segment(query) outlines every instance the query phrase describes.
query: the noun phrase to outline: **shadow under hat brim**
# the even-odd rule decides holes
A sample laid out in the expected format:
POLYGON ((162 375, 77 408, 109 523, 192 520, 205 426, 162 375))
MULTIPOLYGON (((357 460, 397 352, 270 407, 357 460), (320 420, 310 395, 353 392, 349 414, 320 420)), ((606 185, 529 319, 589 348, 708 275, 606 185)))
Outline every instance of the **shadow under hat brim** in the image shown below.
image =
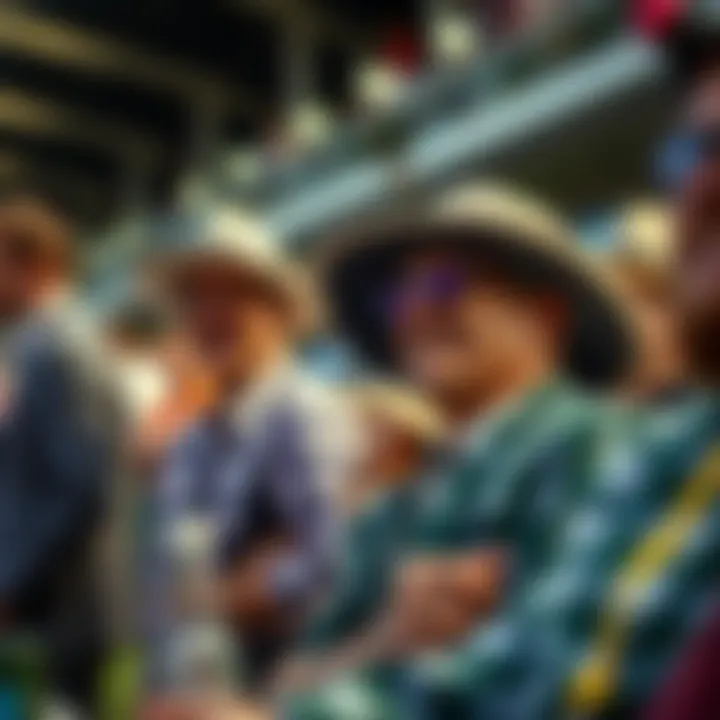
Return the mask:
POLYGON ((550 247, 520 233, 468 222, 427 220, 419 219, 413 222, 392 224, 385 228, 361 233, 332 244, 322 261, 321 270, 333 316, 338 328, 369 362, 385 371, 397 371, 387 325, 384 321, 388 310, 383 304, 387 289, 396 277, 402 260, 413 252, 431 249, 456 249, 501 268, 511 277, 531 288, 540 285, 551 288, 566 297, 571 313, 571 325, 564 368, 571 377, 589 387, 608 387, 622 380, 630 369, 634 358, 635 340, 632 324, 612 286, 601 270, 579 248, 550 247))

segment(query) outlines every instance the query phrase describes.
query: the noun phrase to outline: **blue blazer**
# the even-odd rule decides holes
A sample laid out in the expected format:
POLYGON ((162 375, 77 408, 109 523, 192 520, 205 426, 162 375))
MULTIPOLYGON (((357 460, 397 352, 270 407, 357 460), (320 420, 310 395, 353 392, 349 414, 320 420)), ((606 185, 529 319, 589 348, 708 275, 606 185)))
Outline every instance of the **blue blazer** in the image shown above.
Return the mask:
MULTIPOLYGON (((38 631, 44 641, 54 646, 58 637, 74 646, 81 635, 95 644, 101 623, 94 557, 96 553, 95 533, 100 529, 121 443, 121 417, 111 386, 92 365, 101 366, 86 347, 67 333, 60 322, 34 320, 15 332, 0 356, 1 390, 0 405, 0 603, 9 608, 15 624, 38 631)), ((70 328, 72 319, 63 320, 70 328)))

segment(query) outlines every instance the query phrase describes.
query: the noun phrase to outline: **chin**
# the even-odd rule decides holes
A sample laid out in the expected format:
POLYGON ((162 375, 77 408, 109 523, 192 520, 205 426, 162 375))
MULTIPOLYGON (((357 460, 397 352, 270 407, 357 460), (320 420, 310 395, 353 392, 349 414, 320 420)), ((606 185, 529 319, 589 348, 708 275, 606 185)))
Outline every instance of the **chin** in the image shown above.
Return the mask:
POLYGON ((473 383, 470 381, 465 373, 449 371, 441 374, 439 373, 421 378, 415 378, 415 384, 431 398, 443 405, 455 405, 468 396, 468 390, 473 387, 473 383))

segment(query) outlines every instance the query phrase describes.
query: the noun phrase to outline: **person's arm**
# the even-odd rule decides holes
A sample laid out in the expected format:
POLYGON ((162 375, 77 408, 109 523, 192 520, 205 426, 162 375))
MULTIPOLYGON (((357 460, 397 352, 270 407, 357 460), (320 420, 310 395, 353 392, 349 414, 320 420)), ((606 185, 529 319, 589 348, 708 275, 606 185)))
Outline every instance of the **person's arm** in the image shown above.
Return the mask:
POLYGON ((637 444, 629 440, 630 426, 615 422, 608 430, 598 429, 575 457, 578 474, 571 476, 585 486, 577 496, 570 495, 564 511, 547 514, 543 504, 534 508, 547 518, 547 532, 553 537, 540 560, 516 575, 512 598, 497 618, 474 628, 462 643, 427 662, 409 663, 405 669, 408 702, 425 708, 420 717, 425 720, 445 717, 449 707, 481 720, 538 718, 542 720, 559 716, 565 705, 570 681, 594 633, 600 611, 618 561, 617 528, 628 520, 624 514, 612 512, 607 493, 613 498, 612 488, 641 488, 635 480, 647 471, 647 466, 635 459, 637 444))
POLYGON ((86 393, 97 392, 67 358, 49 351, 26 359, 24 371, 25 379, 13 409, 15 451, 20 459, 17 468, 21 490, 2 498, 4 517, 8 519, 2 529, 4 546, 14 550, 6 554, 0 566, 0 598, 11 605, 35 585, 74 542, 81 542, 83 533, 88 532, 100 515, 118 438, 114 436, 114 418, 101 412, 91 412, 92 402, 86 393))
POLYGON ((306 413, 288 414, 274 428, 267 468, 267 480, 270 496, 283 521, 283 540, 263 547, 237 563, 230 563, 224 574, 221 593, 227 614, 239 620, 272 623, 278 620, 287 622, 289 615, 300 618, 309 605, 328 585, 334 570, 338 547, 336 508, 332 507, 327 489, 331 484, 341 482, 341 475, 347 471, 332 443, 332 432, 318 432, 326 419, 306 413))
POLYGON ((363 511, 350 522, 343 545, 338 573, 329 596, 310 619, 301 637, 295 652, 282 667, 276 679, 275 690, 281 694, 310 688, 332 676, 345 667, 356 664, 364 659, 378 620, 387 601, 386 595, 396 553, 392 534, 403 520, 403 494, 393 493, 363 511))

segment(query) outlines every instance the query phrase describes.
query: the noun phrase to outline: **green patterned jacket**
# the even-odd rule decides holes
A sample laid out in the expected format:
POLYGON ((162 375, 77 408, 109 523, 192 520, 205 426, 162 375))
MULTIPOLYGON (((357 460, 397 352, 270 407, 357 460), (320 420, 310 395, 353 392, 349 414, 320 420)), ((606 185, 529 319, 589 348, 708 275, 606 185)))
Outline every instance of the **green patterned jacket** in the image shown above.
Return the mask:
MULTIPOLYGON (((446 457, 408 489, 386 500, 357 522, 346 557, 344 576, 329 607, 309 632, 307 647, 317 652, 361 632, 383 604, 397 563, 408 556, 494 545, 511 548, 513 561, 513 582, 508 597, 508 604, 525 579, 553 553, 562 519, 577 502, 615 435, 623 433, 625 415, 593 400, 564 383, 556 382, 536 391, 487 422, 478 424, 457 450, 446 457)), ((374 673, 321 689, 289 704, 286 715, 297 718, 361 718, 371 720, 374 712, 383 720, 393 715, 397 697, 386 684, 368 681, 374 673)))
POLYGON ((450 707, 455 716, 484 720, 539 720, 563 718, 634 718, 668 669, 684 641, 715 600, 720 573, 720 444, 720 406, 717 401, 697 398, 660 413, 607 457, 584 501, 565 520, 556 554, 545 570, 528 578, 524 589, 500 619, 455 650, 418 663, 408 672, 407 713, 420 718, 445 718, 450 707))

